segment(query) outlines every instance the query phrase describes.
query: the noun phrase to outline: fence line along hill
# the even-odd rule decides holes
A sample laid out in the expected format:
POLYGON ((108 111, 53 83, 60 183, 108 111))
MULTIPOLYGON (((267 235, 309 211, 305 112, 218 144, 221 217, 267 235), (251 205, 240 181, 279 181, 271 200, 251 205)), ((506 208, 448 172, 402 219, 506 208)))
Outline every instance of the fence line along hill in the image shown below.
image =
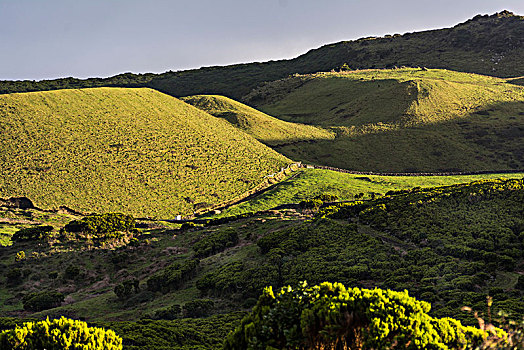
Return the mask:
POLYGON ((178 214, 185 214, 229 200, 258 185, 267 175, 292 162, 225 121, 212 116, 175 98, 150 89, 96 88, 0 95, 0 198, 28 196, 39 208, 56 208, 63 205, 86 212, 101 211, 121 211, 135 215, 168 217, 178 214))

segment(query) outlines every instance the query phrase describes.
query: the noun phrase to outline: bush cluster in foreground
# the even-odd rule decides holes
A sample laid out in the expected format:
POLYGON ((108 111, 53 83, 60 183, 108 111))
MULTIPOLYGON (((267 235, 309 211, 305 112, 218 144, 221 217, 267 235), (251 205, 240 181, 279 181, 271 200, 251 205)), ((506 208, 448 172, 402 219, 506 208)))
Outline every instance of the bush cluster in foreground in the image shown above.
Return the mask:
POLYGON ((84 321, 73 320, 63 317, 51 321, 47 319, 43 321, 25 323, 21 326, 17 326, 13 329, 4 331, 0 333, 0 349, 35 350, 50 349, 71 350, 118 350, 122 349, 122 338, 116 335, 114 331, 100 328, 90 327, 84 321))
MULTIPOLYGON (((331 283, 325 282, 310 288, 305 282, 295 288, 285 287, 275 295, 271 287, 266 288, 252 312, 242 320, 241 325, 229 335, 224 344, 224 349, 383 349, 395 347, 409 349, 461 349, 482 344, 489 334, 485 331, 472 327, 462 325, 459 321, 449 318, 435 318, 428 315, 430 304, 410 297, 407 291, 397 292, 391 290, 348 288, 339 283, 331 283)), ((494 328, 497 337, 507 336, 502 330, 494 328)))

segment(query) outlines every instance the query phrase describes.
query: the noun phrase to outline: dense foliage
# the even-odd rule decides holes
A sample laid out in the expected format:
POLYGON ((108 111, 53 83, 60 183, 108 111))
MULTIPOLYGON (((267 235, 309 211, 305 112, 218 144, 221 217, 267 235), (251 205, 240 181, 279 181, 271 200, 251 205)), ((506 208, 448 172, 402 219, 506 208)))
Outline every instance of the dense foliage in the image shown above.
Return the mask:
POLYGON ((191 259, 183 262, 176 262, 158 272, 147 280, 147 288, 151 291, 159 291, 165 293, 174 290, 179 289, 183 284, 194 276, 196 272, 200 262, 198 259, 191 259))
POLYGON ((221 251, 229 247, 235 246, 239 240, 238 234, 235 230, 232 229, 228 230, 224 230, 215 232, 207 235, 199 241, 193 245, 193 249, 197 257, 201 258, 216 254, 221 251))
POLYGON ((59 319, 25 323, 11 330, 7 330, 0 333, 0 349, 37 350, 47 349, 52 350, 122 350, 122 339, 111 330, 107 330, 100 328, 90 327, 84 322, 63 317, 59 319))
POLYGON ((54 291, 43 291, 39 292, 34 292, 26 294, 22 299, 23 305, 25 310, 30 311, 40 311, 60 306, 60 305, 64 300, 65 296, 62 293, 54 291))
POLYGON ((42 226, 31 227, 22 229, 16 232, 12 237, 12 241, 22 241, 41 240, 49 237, 50 232, 54 230, 53 226, 47 225, 40 225, 42 226))
POLYGON ((107 322, 96 324, 99 326, 112 329, 123 337, 123 345, 126 350, 140 350, 144 349, 167 350, 175 349, 186 350, 195 350, 216 349, 220 347, 228 333, 238 325, 245 313, 241 312, 231 313, 212 316, 208 318, 183 319, 171 321, 159 320, 142 320, 134 322, 107 322))
POLYGON ((135 228, 135 220, 133 216, 120 213, 107 213, 103 214, 92 214, 84 217, 78 220, 74 220, 64 226, 63 231, 71 233, 81 234, 91 236, 95 238, 117 238, 126 233, 128 233, 135 228))
MULTIPOLYGON (((437 319, 429 316, 430 304, 419 301, 409 296, 407 291, 395 292, 391 290, 348 288, 339 283, 324 283, 309 288, 305 282, 294 288, 288 286, 275 295, 271 288, 266 288, 252 312, 242 320, 242 325, 229 335, 224 345, 224 349, 265 349, 269 348, 284 349, 294 348, 301 349, 362 349, 384 349, 396 346, 408 349, 453 349, 470 347, 482 343, 488 334, 476 328, 463 326, 460 322, 450 318, 437 319)), ((504 333, 498 330, 500 336, 504 333)))
POLYGON ((256 242, 263 256, 261 260, 227 262, 199 278, 195 284, 203 294, 240 296, 244 298, 255 297, 265 284, 279 287, 306 279, 313 283, 342 281, 345 285, 370 286, 399 290, 408 289, 416 297, 434 304, 432 315, 440 317, 452 316, 472 325, 477 322, 469 315, 459 310, 461 306, 470 306, 485 312, 487 294, 493 296, 493 310, 503 310, 515 316, 524 314, 523 292, 519 289, 517 268, 523 263, 524 192, 522 180, 491 180, 469 184, 410 191, 373 200, 338 204, 321 208, 315 221, 267 233, 256 242), (354 221, 349 223, 339 219, 354 221))

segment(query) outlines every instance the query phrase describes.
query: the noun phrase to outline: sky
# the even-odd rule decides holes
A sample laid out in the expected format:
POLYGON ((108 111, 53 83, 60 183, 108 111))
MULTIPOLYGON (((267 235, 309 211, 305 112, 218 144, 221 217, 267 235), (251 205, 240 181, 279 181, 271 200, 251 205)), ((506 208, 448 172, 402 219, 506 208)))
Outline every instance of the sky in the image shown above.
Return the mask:
POLYGON ((125 72, 139 73, 173 71, 211 66, 292 58, 326 44, 365 37, 450 27, 479 14, 492 14, 506 9, 524 16, 524 0, 251 0, 4 0, 0 0, 0 80, 38 80, 72 76, 77 78, 106 77, 125 72))

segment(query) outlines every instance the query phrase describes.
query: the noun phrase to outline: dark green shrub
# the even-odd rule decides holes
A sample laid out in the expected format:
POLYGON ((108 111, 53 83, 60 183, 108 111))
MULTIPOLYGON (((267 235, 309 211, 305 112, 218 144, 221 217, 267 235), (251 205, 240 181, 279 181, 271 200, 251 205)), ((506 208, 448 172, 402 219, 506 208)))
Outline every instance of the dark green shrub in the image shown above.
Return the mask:
POLYGON ((181 225, 180 230, 186 230, 197 227, 197 225, 193 222, 186 222, 181 225))
POLYGON ((63 229, 64 232, 74 233, 81 236, 90 236, 97 239, 112 238, 118 238, 131 231, 135 228, 135 220, 132 216, 119 213, 107 213, 105 214, 94 214, 84 217, 79 220, 74 220, 68 223, 63 229))
POLYGON ((122 283, 115 286, 114 291, 118 298, 122 301, 126 300, 134 293, 132 292, 137 293, 140 291, 139 284, 139 280, 135 279, 131 279, 133 280, 127 280, 122 283))
POLYGON ((147 288, 151 291, 160 291, 164 293, 178 289, 182 286, 182 284, 192 278, 196 272, 200 262, 198 259, 192 259, 181 263, 175 263, 164 269, 147 280, 147 288))
POLYGON ((7 280, 7 283, 13 285, 14 285, 18 284, 22 282, 23 278, 22 270, 18 268, 13 268, 9 270, 8 270, 5 275, 7 280))
POLYGON ((520 290, 524 291, 524 275, 519 275, 517 282, 515 286, 515 288, 520 290))
POLYGON ((64 300, 64 294, 54 291, 44 291, 42 292, 36 292, 25 295, 22 299, 24 310, 36 312, 52 308, 58 307, 64 300))
POLYGON ((78 280, 82 278, 83 278, 84 274, 82 270, 78 266, 74 265, 70 265, 64 270, 63 274, 63 278, 67 280, 78 280))
POLYGON ((201 258, 213 255, 218 253, 229 247, 236 246, 234 245, 238 244, 239 239, 238 235, 236 231, 232 229, 228 229, 222 231, 214 232, 206 236, 202 239, 193 245, 193 249, 197 257, 201 258))
POLYGON ((184 304, 183 311, 184 317, 191 318, 205 317, 210 315, 212 313, 214 306, 214 302, 209 299, 197 299, 184 304))
POLYGON ((14 233, 12 240, 17 242, 19 241, 23 241, 40 240, 45 239, 49 237, 49 233, 54 230, 53 226, 38 226, 36 227, 24 228, 14 233))
POLYGON ((25 323, 21 326, 17 326, 13 329, 4 331, 0 333, 0 349, 37 350, 47 349, 66 350, 122 350, 122 339, 111 330, 105 330, 101 328, 88 327, 87 323, 80 321, 63 318, 50 321, 49 319, 42 321, 25 323))
POLYGON ((180 305, 176 304, 167 308, 156 310, 152 318, 158 320, 174 320, 180 318, 182 313, 182 309, 180 305))

